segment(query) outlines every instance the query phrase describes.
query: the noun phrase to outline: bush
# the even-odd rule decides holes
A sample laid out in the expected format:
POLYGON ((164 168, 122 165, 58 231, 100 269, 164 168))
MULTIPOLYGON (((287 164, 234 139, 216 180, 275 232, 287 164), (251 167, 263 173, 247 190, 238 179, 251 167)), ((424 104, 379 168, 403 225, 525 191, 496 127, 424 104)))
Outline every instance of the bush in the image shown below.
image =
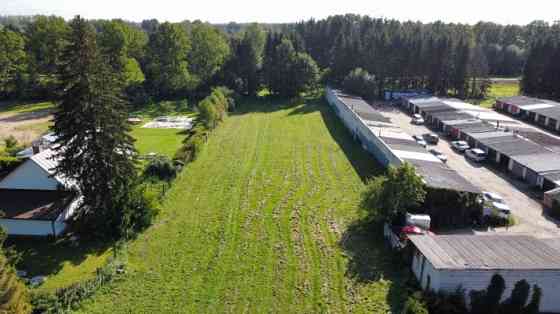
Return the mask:
POLYGON ((10 136, 4 139, 4 146, 5 144, 4 154, 11 157, 15 157, 17 152, 18 152, 24 149, 24 146, 19 144, 17 140, 14 136, 10 135, 10 136))
POLYGON ((156 201, 154 196, 146 192, 145 186, 139 186, 131 191, 126 203, 123 206, 123 212, 125 213, 124 224, 126 226, 124 231, 127 238, 131 235, 150 226, 158 212, 158 208, 156 205, 156 201))
POLYGON ((15 169, 17 167, 22 163, 22 160, 14 157, 8 156, 0 156, 0 176, 4 173, 8 173, 15 169))
POLYGON ((209 131, 204 125, 200 124, 192 128, 184 141, 184 143, 175 154, 174 159, 183 163, 187 163, 195 160, 201 151, 207 139, 209 131))
POLYGON ((166 181, 170 181, 176 177, 177 173, 177 169, 173 163, 171 159, 166 156, 156 156, 155 158, 151 159, 145 168, 143 173, 144 177, 149 178, 154 178, 166 181))
MULTIPOLYGON (((81 301, 91 296, 101 287, 113 281, 120 270, 124 270, 124 263, 113 257, 108 264, 103 267, 97 269, 95 278, 74 284, 68 287, 57 290, 55 293, 44 293, 46 292, 33 293, 31 302, 33 307, 33 313, 56 314, 69 313, 76 309, 81 301)), ((115 249, 120 251, 123 249, 115 249)))
POLYGON ((375 95, 376 86, 375 77, 366 71, 361 68, 356 68, 349 73, 345 78, 343 82, 343 88, 346 92, 363 97, 369 99, 374 97, 375 95))
POLYGON ((403 307, 402 314, 427 314, 429 313, 427 307, 425 303, 422 299, 422 297, 421 293, 416 293, 410 296, 409 296, 403 307))

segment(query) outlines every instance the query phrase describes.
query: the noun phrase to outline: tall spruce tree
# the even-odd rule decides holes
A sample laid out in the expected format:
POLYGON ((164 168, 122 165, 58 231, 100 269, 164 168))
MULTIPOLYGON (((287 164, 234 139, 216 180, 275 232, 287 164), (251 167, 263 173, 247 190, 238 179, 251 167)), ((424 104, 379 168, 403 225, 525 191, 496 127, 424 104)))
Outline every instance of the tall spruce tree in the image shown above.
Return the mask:
POLYGON ((115 72, 108 63, 108 58, 99 53, 94 28, 87 22, 78 16, 70 22, 71 32, 68 40, 69 44, 63 53, 60 71, 61 83, 61 97, 54 114, 54 125, 53 130, 58 137, 56 144, 58 144, 57 156, 59 163, 55 170, 58 174, 75 182, 83 197, 83 201, 77 213, 76 220, 79 230, 97 235, 112 236, 121 236, 123 227, 128 227, 127 208, 131 192, 134 188, 136 173, 133 140, 128 133, 127 115, 124 102, 121 98, 122 82, 119 73, 115 72))
POLYGON ((3 242, 5 238, 5 234, 0 227, 0 313, 23 314, 31 313, 32 309, 29 301, 29 297, 27 289, 23 283, 19 281, 13 268, 8 262, 2 251, 3 242))

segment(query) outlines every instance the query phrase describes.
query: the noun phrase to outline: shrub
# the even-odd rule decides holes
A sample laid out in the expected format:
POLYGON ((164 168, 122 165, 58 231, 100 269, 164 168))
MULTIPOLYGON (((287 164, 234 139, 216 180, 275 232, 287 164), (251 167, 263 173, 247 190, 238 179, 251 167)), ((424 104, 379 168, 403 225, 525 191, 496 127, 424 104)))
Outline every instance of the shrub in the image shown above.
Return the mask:
POLYGON ((416 293, 410 296, 409 296, 403 307, 402 314, 427 314, 429 313, 427 307, 425 303, 422 299, 422 297, 421 293, 416 293))
POLYGON ((19 144, 17 140, 14 136, 10 135, 10 136, 4 139, 4 146, 5 144, 4 154, 8 156, 15 157, 16 153, 24 149, 24 146, 19 144))
POLYGON ((177 174, 177 169, 173 163, 171 159, 166 156, 156 156, 155 158, 151 159, 145 168, 143 173, 144 177, 149 178, 156 178, 160 180, 169 181, 175 178, 177 174))
POLYGON ((4 174, 2 173, 7 173, 11 171, 21 164, 23 160, 14 157, 8 156, 0 156, 0 175, 4 174))
POLYGON ((206 142, 209 130, 203 125, 200 124, 192 128, 184 141, 184 143, 175 154, 174 159, 179 161, 183 163, 187 163, 195 160, 201 151, 203 146, 206 142))
MULTIPOLYGON (((113 281, 120 270, 124 270, 124 263, 113 257, 108 264, 103 267, 97 269, 95 277, 89 280, 84 281, 58 290, 54 293, 49 293, 43 292, 33 293, 31 302, 33 307, 33 313, 58 314, 69 313, 76 309, 81 301, 91 296, 101 287, 113 281)), ((118 248, 118 251, 123 250, 118 248)))
POLYGON ((353 94, 358 95, 365 98, 373 98, 375 94, 376 86, 375 77, 366 71, 361 68, 356 68, 349 73, 344 79, 343 84, 343 89, 347 92, 353 94))

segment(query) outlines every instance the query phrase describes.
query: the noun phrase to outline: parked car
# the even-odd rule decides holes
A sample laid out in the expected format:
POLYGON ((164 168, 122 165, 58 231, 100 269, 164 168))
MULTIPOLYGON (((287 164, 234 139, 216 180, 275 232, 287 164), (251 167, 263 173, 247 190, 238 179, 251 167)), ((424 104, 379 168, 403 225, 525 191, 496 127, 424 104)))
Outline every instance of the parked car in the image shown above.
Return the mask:
POLYGON ((508 218, 511 214, 511 210, 507 204, 496 202, 492 202, 490 203, 485 205, 484 208, 484 216, 491 216, 492 214, 493 213, 499 217, 504 219, 508 219, 508 218))
POLYGON ((473 149, 469 149, 465 151, 465 157, 473 161, 477 162, 481 162, 485 160, 487 156, 486 152, 480 149, 475 148, 473 149))
POLYGON ((487 191, 483 191, 482 194, 484 201, 491 202, 495 202, 504 204, 505 202, 502 196, 496 193, 487 191))
POLYGON ((439 141, 439 139, 438 135, 430 133, 425 133, 427 134, 423 134, 423 138, 428 144, 437 145, 439 141))
POLYGON ((424 124, 424 120, 422 116, 419 114, 414 114, 412 119, 411 122, 413 124, 418 124, 416 125, 424 124))
POLYGON ((463 141, 452 141, 451 143, 451 147, 458 152, 462 153, 469 149, 470 148, 467 142, 463 141))
POLYGON ((423 138, 422 136, 418 135, 414 135, 413 137, 415 141, 419 144, 424 147, 427 147, 427 143, 426 142, 423 138))
POLYGON ((447 161, 447 156, 444 154, 439 150, 435 148, 433 148, 428 151, 431 153, 443 162, 446 163, 447 161))

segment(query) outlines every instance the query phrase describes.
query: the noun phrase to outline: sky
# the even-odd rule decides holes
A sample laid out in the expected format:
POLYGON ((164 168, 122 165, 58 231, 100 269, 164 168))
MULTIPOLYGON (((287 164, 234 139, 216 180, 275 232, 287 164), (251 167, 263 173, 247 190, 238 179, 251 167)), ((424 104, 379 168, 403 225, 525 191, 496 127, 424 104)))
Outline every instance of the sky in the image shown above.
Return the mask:
POLYGON ((530 1, 510 0, 379 0, 326 0, 320 1, 298 0, 137 0, 0 0, 0 15, 18 15, 53 14, 69 19, 78 14, 90 19, 99 18, 107 19, 118 18, 139 22, 145 19, 156 18, 161 21, 179 22, 185 20, 200 20, 213 23, 242 22, 263 22, 274 23, 295 22, 311 18, 320 19, 330 15, 350 13, 380 17, 427 22, 439 20, 447 22, 474 24, 479 21, 490 21, 503 24, 526 24, 537 19, 552 22, 560 19, 560 2, 556 0, 534 0, 530 1))

